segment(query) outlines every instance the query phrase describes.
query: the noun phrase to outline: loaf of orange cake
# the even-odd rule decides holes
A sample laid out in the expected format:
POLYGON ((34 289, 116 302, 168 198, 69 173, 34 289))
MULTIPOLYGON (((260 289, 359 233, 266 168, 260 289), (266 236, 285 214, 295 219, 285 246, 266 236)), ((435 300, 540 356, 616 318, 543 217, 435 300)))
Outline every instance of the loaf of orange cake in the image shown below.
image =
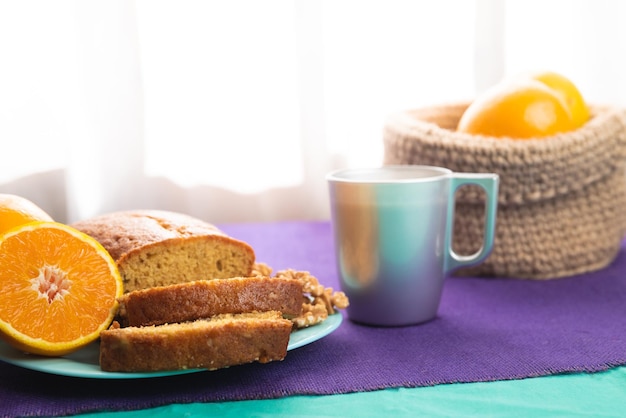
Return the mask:
POLYGON ((101 333, 100 352, 100 365, 102 370, 113 372, 142 372, 204 368, 212 370, 253 362, 265 363, 285 359, 292 326, 291 321, 283 318, 281 313, 277 311, 259 313, 225 314, 216 316, 210 319, 188 322, 145 327, 110 328, 101 333))
POLYGON ((199 280, 247 276, 251 275, 255 257, 254 249, 248 244, 227 235, 211 224, 190 216, 173 212, 153 210, 135 210, 110 213, 74 223, 73 227, 93 237, 100 242, 116 261, 124 283, 125 292, 141 289, 199 280))
POLYGON ((119 299, 120 307, 117 319, 122 326, 145 326, 188 321, 211 317, 218 314, 260 311, 280 311, 286 317, 291 318, 301 314, 303 305, 303 286, 301 281, 285 278, 253 277, 241 277, 225 279, 196 281, 133 291, 125 294, 119 299))

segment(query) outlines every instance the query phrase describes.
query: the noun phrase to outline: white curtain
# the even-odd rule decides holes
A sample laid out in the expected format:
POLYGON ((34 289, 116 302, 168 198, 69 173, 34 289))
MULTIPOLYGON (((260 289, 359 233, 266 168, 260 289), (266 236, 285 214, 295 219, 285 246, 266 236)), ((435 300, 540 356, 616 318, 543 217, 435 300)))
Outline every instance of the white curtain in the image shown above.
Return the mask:
POLYGON ((0 1, 0 193, 15 193, 32 199, 59 221, 68 222, 116 209, 155 208, 185 212, 216 223, 328 218, 328 205, 324 175, 335 167, 380 165, 382 158, 382 130, 385 118, 392 111, 471 98, 506 75, 530 69, 553 69, 566 75, 580 87, 588 102, 626 106, 626 4, 618 0, 442 0, 438 1, 394 0, 256 0, 14 1, 0 1))

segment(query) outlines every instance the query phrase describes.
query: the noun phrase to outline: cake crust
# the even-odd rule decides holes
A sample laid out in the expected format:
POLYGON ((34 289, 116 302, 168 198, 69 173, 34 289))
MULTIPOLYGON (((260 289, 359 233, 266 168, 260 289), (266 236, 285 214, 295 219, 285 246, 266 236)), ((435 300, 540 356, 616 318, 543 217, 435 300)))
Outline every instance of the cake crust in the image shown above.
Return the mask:
POLYGON ((116 262, 124 282, 125 293, 134 290, 198 280, 247 276, 251 275, 255 259, 254 249, 245 242, 229 236, 208 222, 181 213, 157 210, 135 210, 115 212, 76 222, 72 226, 96 239, 106 249, 116 262))
POLYGON ((112 328, 101 333, 100 352, 100 366, 102 370, 113 372, 144 372, 201 368, 212 370, 254 362, 264 363, 283 360, 286 356, 292 326, 291 321, 282 318, 282 313, 275 311, 259 313, 229 314, 215 316, 210 319, 189 322, 146 327, 136 327, 112 328))
POLYGON ((133 291, 126 294, 119 298, 120 308, 118 315, 118 320, 122 326, 146 326, 189 321, 228 313, 233 314, 257 311, 280 311, 287 318, 301 315, 303 303, 303 284, 295 279, 260 277, 241 277, 225 279, 196 281, 133 291))

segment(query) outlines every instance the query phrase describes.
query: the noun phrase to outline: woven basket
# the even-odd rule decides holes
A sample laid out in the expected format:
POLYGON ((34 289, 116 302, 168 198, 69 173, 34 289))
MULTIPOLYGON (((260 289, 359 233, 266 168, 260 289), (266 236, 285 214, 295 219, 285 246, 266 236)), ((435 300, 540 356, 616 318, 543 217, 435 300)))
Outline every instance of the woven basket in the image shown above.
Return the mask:
MULTIPOLYGON (((501 177, 494 249, 486 261, 478 266, 457 272, 463 275, 479 275, 536 279, 548 279, 569 276, 600 269, 611 263, 619 251, 626 227, 626 110, 596 106, 591 108, 592 117, 586 125, 575 131, 543 139, 517 140, 475 136, 456 132, 457 123, 468 104, 462 103, 400 112, 390 116, 384 127, 384 164, 418 164, 442 166, 458 172, 494 172, 501 177)), ((472 254, 480 248, 483 231, 484 196, 479 188, 463 187, 457 194, 453 247, 459 254, 472 254)))

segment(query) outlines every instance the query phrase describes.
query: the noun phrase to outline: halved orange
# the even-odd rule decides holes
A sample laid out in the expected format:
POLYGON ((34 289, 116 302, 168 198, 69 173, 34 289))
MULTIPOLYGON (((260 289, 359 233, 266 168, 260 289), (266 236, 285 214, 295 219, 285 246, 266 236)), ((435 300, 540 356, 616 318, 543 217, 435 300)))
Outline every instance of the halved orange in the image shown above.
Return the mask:
POLYGON ((108 327, 112 321, 118 306, 117 298, 123 294, 122 280, 115 263, 107 251, 93 238, 69 226, 55 222, 32 222, 17 227, 0 236, 0 336, 15 348, 31 353, 49 356, 60 356, 77 350, 97 339, 101 331, 108 327))
POLYGON ((4 233, 10 229, 20 225, 35 221, 53 221, 52 217, 33 202, 21 196, 10 194, 0 194, 0 233, 4 233))

